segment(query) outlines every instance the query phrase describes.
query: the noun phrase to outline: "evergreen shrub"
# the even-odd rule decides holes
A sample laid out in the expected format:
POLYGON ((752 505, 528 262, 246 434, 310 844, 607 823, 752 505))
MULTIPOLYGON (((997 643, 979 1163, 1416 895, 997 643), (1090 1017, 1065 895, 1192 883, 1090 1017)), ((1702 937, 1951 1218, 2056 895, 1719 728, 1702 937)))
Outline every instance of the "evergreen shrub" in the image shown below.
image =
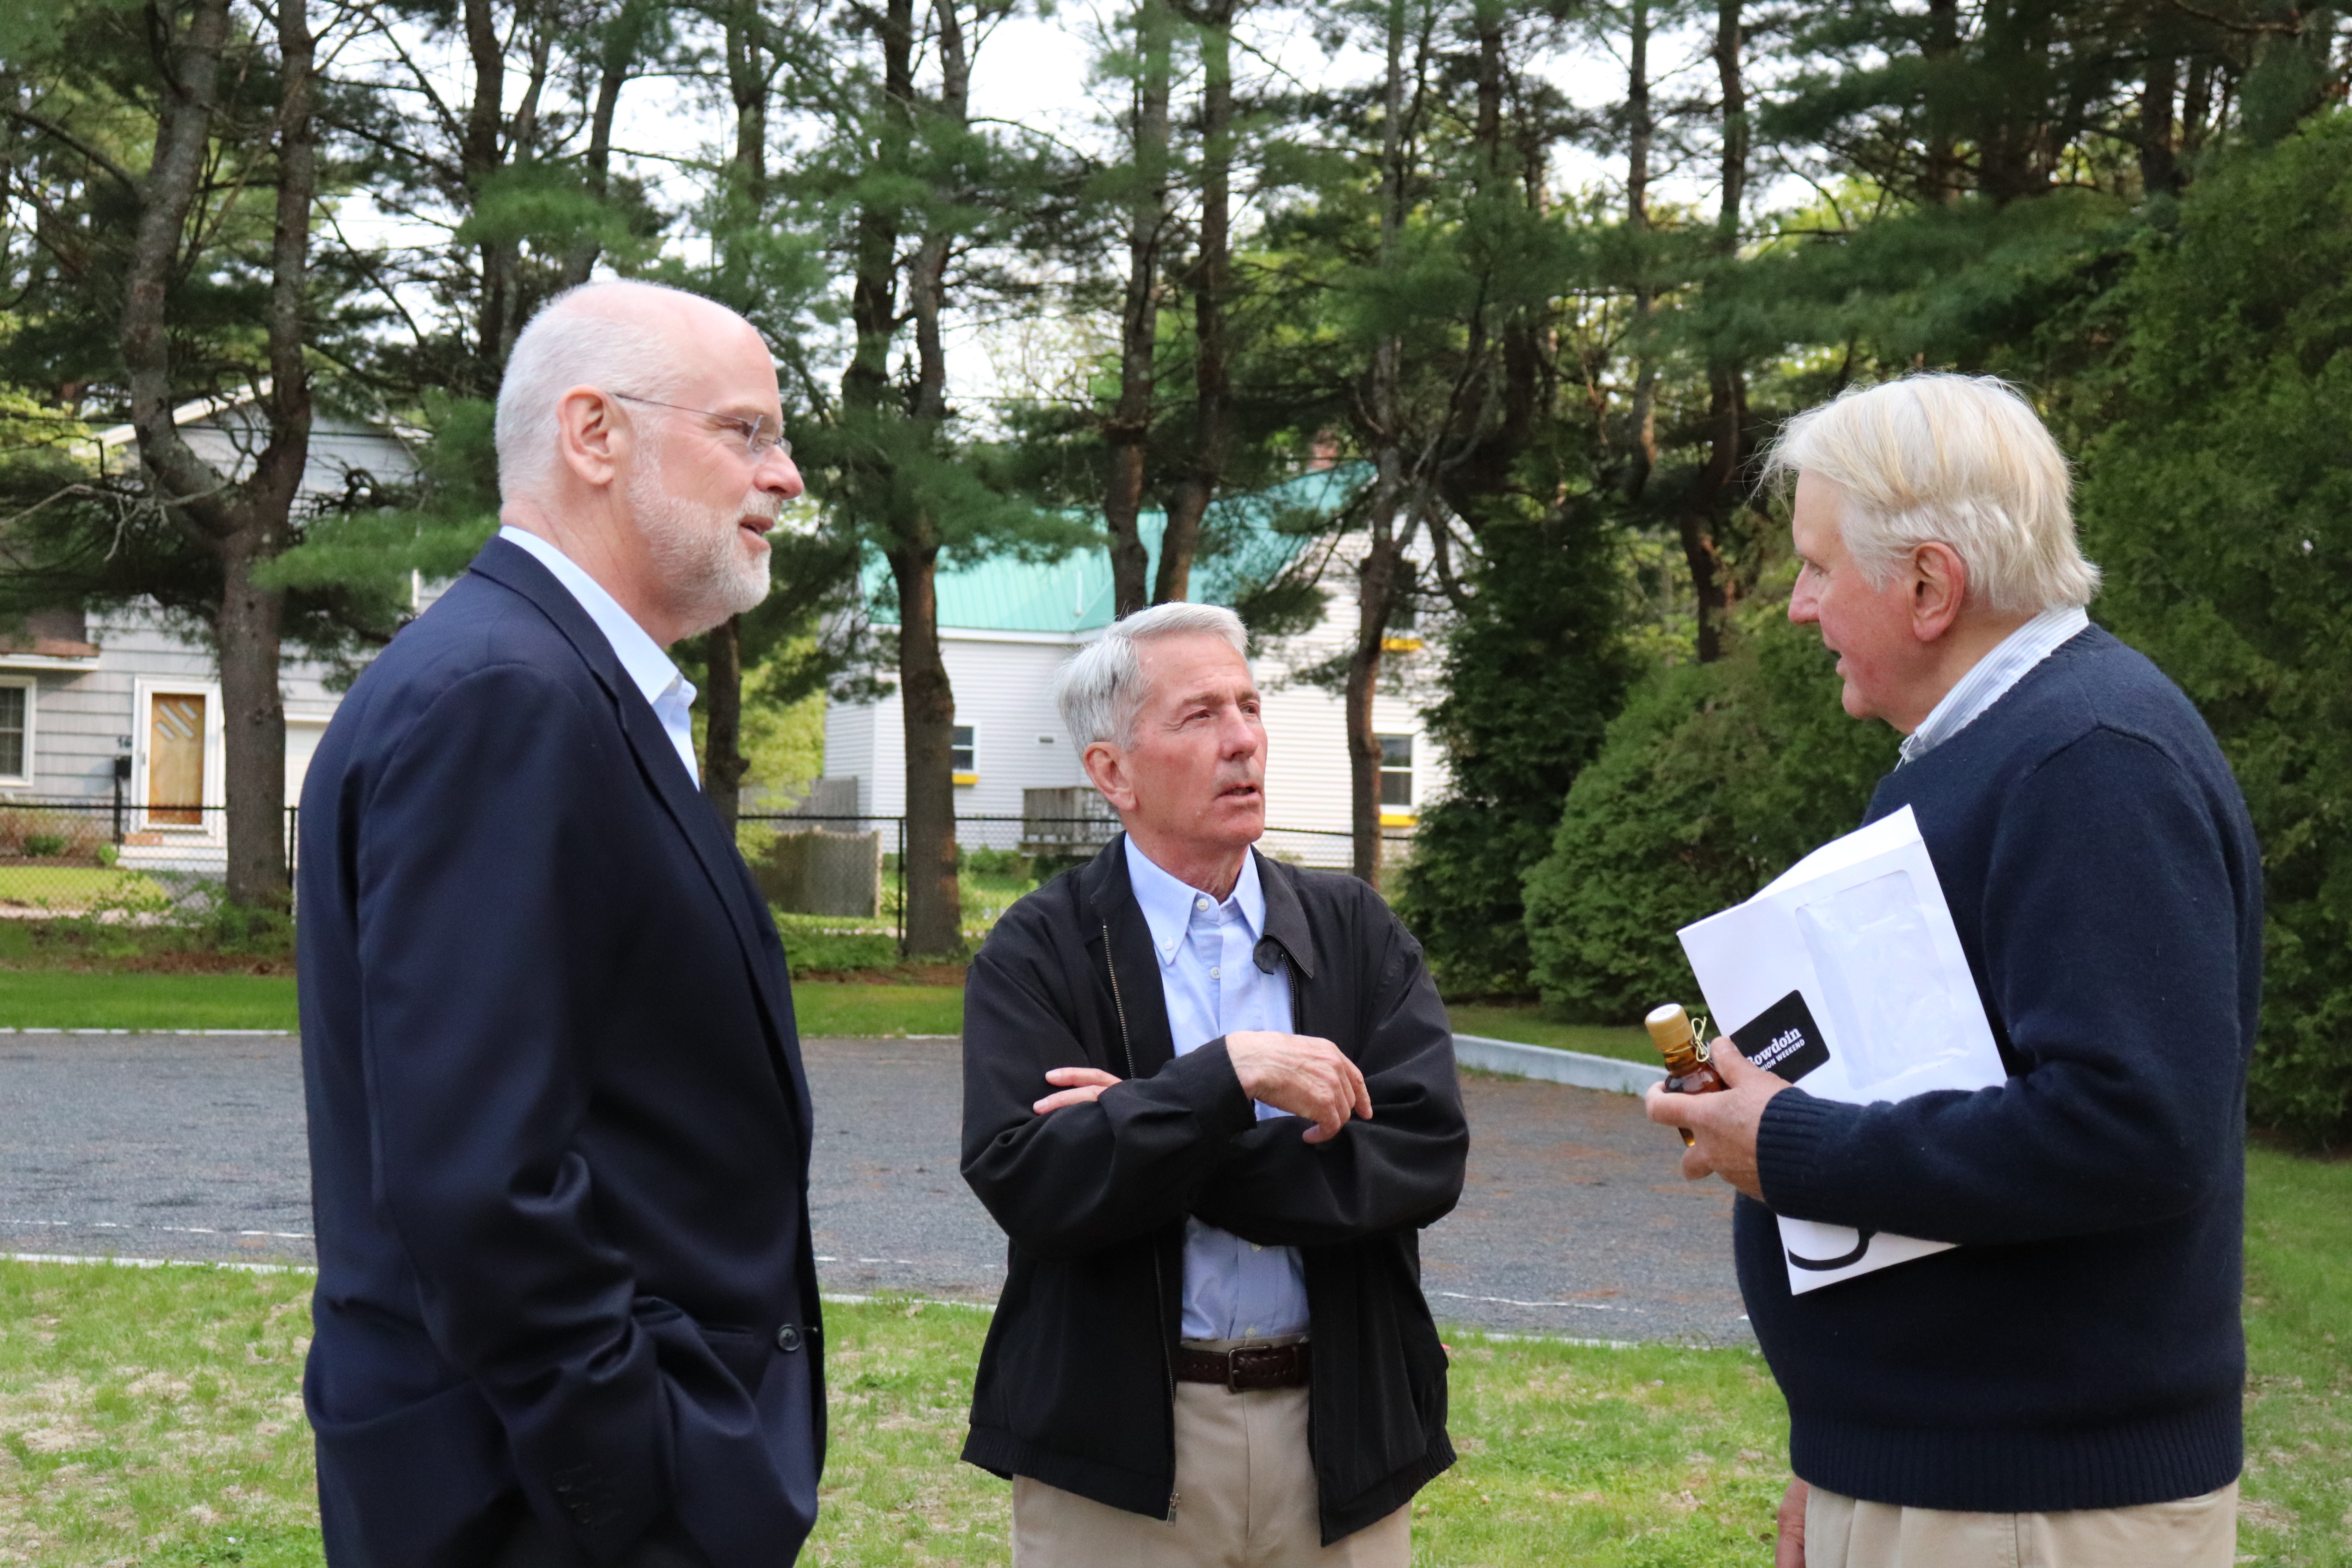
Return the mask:
POLYGON ((1599 753, 1570 787, 1548 856, 1525 876, 1526 928, 1536 984, 1551 1009, 1570 1020, 1628 1023, 1661 1002, 1680 1001, 1697 1010, 1701 1000, 1675 934, 1677 928, 1745 899, 1813 847, 1857 826, 1873 787, 1895 761, 1897 736, 1881 721, 1851 720, 1839 705, 1840 681, 1814 628, 1789 625, 1783 600, 1751 606, 1721 660, 1659 668, 1610 726, 1599 753))
POLYGON ((1475 591, 1445 640, 1444 699, 1425 717, 1431 734, 1444 746, 1452 778, 1447 795, 1424 809, 1396 900, 1399 915, 1423 942, 1435 977, 1449 997, 1521 994, 1531 988, 1521 885, 1526 869, 1548 852, 1564 794, 1593 754, 1639 668, 1622 637, 1625 615, 1615 528, 1590 505, 1538 521, 1496 520, 1484 530, 1475 591))
POLYGON ((2264 1011, 2250 1085, 2250 1118, 2323 1142, 2352 1139, 2352 113, 2316 118, 2273 147, 2242 154, 2192 185, 2170 222, 2151 228, 2105 310, 2125 330, 2103 373, 2087 376, 2071 413, 2085 432, 2081 514, 2087 552, 2106 570, 2106 588, 2093 612, 2181 684, 2212 726, 2241 784, 2263 849, 2267 918, 2264 1011))

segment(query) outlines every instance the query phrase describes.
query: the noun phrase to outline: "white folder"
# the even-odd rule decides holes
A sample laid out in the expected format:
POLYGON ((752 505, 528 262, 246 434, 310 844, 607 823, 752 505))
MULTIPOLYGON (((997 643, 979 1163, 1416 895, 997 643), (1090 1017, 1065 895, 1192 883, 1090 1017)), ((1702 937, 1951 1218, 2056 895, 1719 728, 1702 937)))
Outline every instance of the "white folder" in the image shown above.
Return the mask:
MULTIPOLYGON (((1749 900, 1678 931, 1712 1016, 1715 1034, 1733 1036, 1749 1059, 1801 1078, 1807 1093, 1848 1104, 1890 1101, 1934 1089, 1974 1089, 2000 1084, 2006 1076, 1949 910, 1910 806, 1817 849, 1749 900)), ((1802 1293, 1951 1247, 1948 1243, 1779 1216, 1791 1292, 1802 1293)))

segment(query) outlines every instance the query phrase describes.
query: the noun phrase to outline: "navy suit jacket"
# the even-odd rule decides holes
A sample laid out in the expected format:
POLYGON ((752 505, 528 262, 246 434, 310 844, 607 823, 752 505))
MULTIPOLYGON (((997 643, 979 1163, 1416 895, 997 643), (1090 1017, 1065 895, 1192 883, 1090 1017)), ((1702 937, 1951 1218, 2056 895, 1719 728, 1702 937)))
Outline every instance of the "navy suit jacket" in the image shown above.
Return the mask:
POLYGON ((817 1296, 805 1198, 811 1122, 783 955, 769 915, 733 846, 601 632, 563 586, 525 551, 494 539, 436 605, 401 633, 354 684, 310 763, 300 813, 301 1017, 320 1277, 304 1395, 316 1436, 326 1552, 336 1568, 457 1567, 484 1561, 531 1510, 586 1562, 610 1562, 655 1525, 682 1528, 719 1567, 789 1562, 812 1524, 823 1437, 817 1296))

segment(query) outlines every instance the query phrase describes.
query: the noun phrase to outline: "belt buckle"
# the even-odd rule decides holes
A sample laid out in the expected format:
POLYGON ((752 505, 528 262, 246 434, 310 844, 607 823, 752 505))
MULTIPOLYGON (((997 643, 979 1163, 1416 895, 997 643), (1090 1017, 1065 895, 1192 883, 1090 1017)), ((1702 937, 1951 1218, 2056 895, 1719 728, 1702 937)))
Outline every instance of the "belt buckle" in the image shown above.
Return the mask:
POLYGON ((1280 1356, 1285 1347, 1261 1347, 1254 1350, 1238 1348, 1226 1352, 1227 1365, 1226 1385, 1229 1392, 1237 1394, 1253 1390, 1244 1385, 1244 1357, 1250 1358, 1247 1370, 1261 1371, 1265 1364, 1280 1356))

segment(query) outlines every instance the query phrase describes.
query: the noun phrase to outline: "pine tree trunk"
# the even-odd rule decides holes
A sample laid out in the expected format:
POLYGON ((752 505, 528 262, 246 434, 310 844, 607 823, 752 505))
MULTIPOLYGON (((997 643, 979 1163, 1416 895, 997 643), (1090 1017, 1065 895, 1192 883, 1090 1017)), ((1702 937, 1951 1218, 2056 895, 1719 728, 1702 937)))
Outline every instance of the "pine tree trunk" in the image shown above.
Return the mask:
POLYGON ((1192 458, 1172 488, 1152 595, 1154 604, 1187 600, 1204 515, 1224 474, 1232 439, 1230 337, 1228 328, 1231 258, 1231 179, 1234 158, 1231 40, 1235 0, 1211 0, 1190 17, 1197 26, 1202 60, 1202 193, 1197 256, 1191 280, 1194 301, 1196 443, 1192 458))
POLYGON ((1655 306, 1655 292, 1649 279, 1652 268, 1646 240, 1650 228, 1646 197, 1654 129, 1647 69, 1647 50, 1651 35, 1650 0, 1632 0, 1628 47, 1628 156, 1627 223, 1637 238, 1633 340, 1637 368, 1631 411, 1633 447, 1626 491, 1629 500, 1639 501, 1656 462, 1655 407, 1658 368, 1647 334, 1655 306))
MULTIPOLYGON (((601 205, 608 196, 612 137, 619 92, 635 73, 642 44, 647 9, 641 0, 626 0, 608 24, 600 49, 598 88, 591 113, 589 141, 583 159, 588 194, 601 205)), ((578 239, 566 251, 562 280, 566 288, 585 284, 590 279, 602 247, 592 235, 578 239)))
MULTIPOLYGON (((502 138, 507 48, 499 31, 493 0, 463 0, 463 31, 474 78, 460 155, 460 170, 467 202, 477 199, 504 162, 502 138)), ((512 319, 518 308, 520 255, 513 240, 484 239, 478 247, 482 276, 476 347, 486 392, 494 385, 520 325, 512 319)))
MULTIPOLYGON (((907 769, 906 910, 908 953, 950 957, 962 952, 951 758, 955 700, 938 635, 936 582, 940 534, 926 502, 900 500, 893 513, 892 545, 886 552, 897 584, 900 612, 899 668, 907 769)), ((943 323, 946 272, 952 236, 942 227, 926 235, 908 271, 908 303, 915 329, 916 378, 908 397, 908 416, 926 441, 935 441, 947 415, 943 323)), ((935 0, 941 78, 939 117, 956 131, 964 128, 968 113, 969 60, 958 0, 935 0)))
MULTIPOLYGON (((1353 874, 1376 888, 1381 885, 1383 845, 1380 795, 1383 749, 1374 728, 1373 710, 1388 625, 1393 612, 1402 542, 1393 527, 1395 490, 1386 487, 1390 521, 1383 527, 1375 520, 1375 538, 1358 567, 1358 624, 1345 685, 1346 726, 1350 762, 1350 809, 1353 874)), ((1383 503, 1374 500, 1376 513, 1383 503)))
POLYGON ((1129 264, 1122 317, 1120 395, 1105 435, 1110 449, 1104 510, 1110 542, 1115 615, 1122 617, 1146 605, 1148 551, 1138 531, 1155 392, 1160 250, 1167 226, 1170 78, 1170 21, 1164 0, 1140 0, 1135 18, 1139 51, 1132 130, 1133 169, 1128 234, 1129 264))
POLYGON ((962 952, 951 763, 955 703, 937 631, 936 574, 937 549, 888 552, 901 611, 898 672, 904 722, 907 812, 905 845, 906 942, 909 955, 950 956, 962 952))
POLYGON ((741 784, 750 764, 741 752, 741 617, 734 616, 716 626, 705 637, 706 671, 709 685, 702 770, 704 793, 732 842, 740 813, 741 784))
MULTIPOLYGON (((1678 509, 1677 531, 1693 585, 1696 608, 1696 660, 1711 663, 1722 655, 1729 595, 1721 536, 1723 504, 1742 460, 1746 425, 1745 381, 1737 363, 1721 360, 1709 367, 1709 455, 1678 509)), ((1747 175, 1748 150, 1747 100, 1742 63, 1743 0, 1718 0, 1715 55, 1721 97, 1720 186, 1715 243, 1719 267, 1736 262, 1747 175)))
POLYGON ((226 799, 226 893, 232 901, 251 907, 285 908, 289 898, 285 836, 285 720, 279 679, 284 594, 259 589, 253 584, 255 530, 229 541, 224 562, 223 600, 215 631, 222 693, 224 767, 226 799))
MULTIPOLYGON (((1402 342, 1389 334, 1375 344, 1369 397, 1375 468, 1374 492, 1367 515, 1368 543, 1358 565, 1358 624, 1345 685, 1346 725, 1350 767, 1352 868, 1355 875, 1377 889, 1381 881, 1382 851, 1379 800, 1381 746, 1373 730, 1372 703, 1377 688, 1387 627, 1392 616, 1402 541, 1398 527, 1405 489, 1402 395, 1402 342)), ((1390 0, 1379 260, 1383 268, 1395 265, 1405 215, 1407 159, 1406 121, 1405 8, 1403 0, 1390 0)))

